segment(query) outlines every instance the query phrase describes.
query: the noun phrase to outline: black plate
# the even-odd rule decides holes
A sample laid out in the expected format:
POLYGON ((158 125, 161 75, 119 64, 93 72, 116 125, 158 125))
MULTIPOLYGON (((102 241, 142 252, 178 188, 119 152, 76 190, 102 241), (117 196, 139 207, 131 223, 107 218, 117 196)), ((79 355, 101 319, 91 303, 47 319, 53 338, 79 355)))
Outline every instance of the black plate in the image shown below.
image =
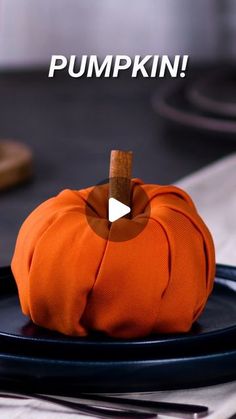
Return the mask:
POLYGON ((4 354, 0 354, 0 388, 12 387, 21 391, 25 388, 31 391, 60 394, 75 395, 81 392, 135 392, 194 387, 215 384, 232 380, 236 378, 236 350, 231 350, 214 354, 191 357, 172 358, 132 361, 82 361, 60 360, 4 354))
MULTIPOLYGON (((215 283, 214 290, 200 319, 193 327, 191 332, 186 334, 150 336, 144 339, 126 340, 116 340, 100 335, 95 335, 85 338, 72 338, 37 327, 21 313, 13 277, 9 268, 1 268, 0 273, 0 349, 3 352, 38 356, 47 358, 91 360, 138 360, 163 358, 175 356, 189 356, 197 354, 205 354, 223 350, 230 347, 232 340, 236 338, 236 298, 235 291, 219 283, 215 283)), ((236 268, 217 265, 217 277, 236 280, 236 268)))
MULTIPOLYGON (((236 322, 235 292, 217 283, 206 310, 196 330, 189 335, 155 337, 136 341, 113 341, 95 337, 88 339, 73 339, 65 338, 60 335, 54 335, 33 326, 28 326, 17 305, 14 282, 9 268, 1 269, 0 292, 1 297, 0 312, 0 319, 1 328, 7 329, 1 333, 0 344, 0 387, 34 391, 73 395, 83 392, 118 392, 149 391, 180 388, 186 388, 214 384, 236 379, 236 353, 235 334, 236 322), (193 356, 176 355, 176 342, 183 342, 182 346, 193 346, 200 340, 205 343, 213 336, 223 343, 224 348, 216 342, 212 351, 206 350, 193 356), (82 355, 85 348, 98 352, 105 348, 107 353, 106 359, 69 359, 68 354, 75 347, 82 355), (114 359, 112 354, 116 355, 118 348, 126 354, 129 347, 134 356, 137 347, 137 359, 114 359), (158 348, 163 345, 166 347, 170 345, 172 349, 172 356, 164 355, 158 357, 158 348), (141 357, 149 346, 156 348, 156 356, 148 359, 141 357), (36 352, 39 344, 43 349, 54 348, 54 353, 46 357, 46 352, 42 355, 36 352), (61 358, 58 357, 58 350, 61 346, 61 353, 61 358), (24 355, 29 349, 32 354, 24 355)), ((236 281, 236 269, 232 267, 217 266, 217 277, 236 281)))
POLYGON ((205 112, 213 114, 217 116, 228 118, 236 118, 236 84, 235 69, 228 69, 226 70, 219 70, 215 72, 212 71, 199 78, 189 87, 187 96, 190 102, 199 109, 205 112))
POLYGON ((189 101, 189 95, 193 84, 181 81, 170 84, 169 87, 157 91, 152 100, 153 107, 159 116, 169 123, 182 127, 196 130, 208 135, 210 134, 214 136, 224 136, 224 139, 230 139, 235 140, 236 128, 236 123, 234 119, 220 117, 219 115, 214 115, 201 111, 192 105, 189 101))

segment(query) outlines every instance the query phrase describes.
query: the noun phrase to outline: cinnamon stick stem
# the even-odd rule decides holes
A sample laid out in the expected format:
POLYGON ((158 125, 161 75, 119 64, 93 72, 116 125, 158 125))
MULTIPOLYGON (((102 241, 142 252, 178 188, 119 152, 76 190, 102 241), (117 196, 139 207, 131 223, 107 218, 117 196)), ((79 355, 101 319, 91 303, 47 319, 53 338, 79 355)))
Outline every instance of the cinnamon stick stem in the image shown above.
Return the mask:
POLYGON ((109 183, 109 198, 114 198, 126 205, 130 206, 131 179, 132 173, 132 161, 133 155, 132 151, 111 150, 110 160, 109 183))

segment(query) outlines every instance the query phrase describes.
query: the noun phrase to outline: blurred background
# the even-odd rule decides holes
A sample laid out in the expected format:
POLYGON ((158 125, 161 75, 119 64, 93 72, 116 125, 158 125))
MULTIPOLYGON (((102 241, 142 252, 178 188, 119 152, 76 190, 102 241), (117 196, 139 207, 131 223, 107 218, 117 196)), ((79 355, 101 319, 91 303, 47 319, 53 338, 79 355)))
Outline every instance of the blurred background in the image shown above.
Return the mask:
POLYGON ((185 0, 72 0, 20 0, 0 0, 0 189, 0 266, 9 264, 18 230, 25 217, 37 204, 65 188, 82 188, 101 181, 108 176, 109 153, 112 148, 130 149, 134 151, 134 176, 141 177, 145 182, 162 183, 174 182, 209 163, 235 151, 236 121, 236 89, 234 64, 236 55, 236 0, 224 0, 193 1, 185 0), (96 54, 102 59, 106 54, 146 55, 150 54, 189 55, 188 68, 185 79, 132 79, 128 72, 115 79, 71 79, 64 71, 51 80, 47 77, 51 54, 71 55, 96 54), (9 138, 23 143, 28 149, 21 150, 9 148, 9 138), (33 157, 33 177, 31 178, 31 152, 33 157))
POLYGON ((101 57, 107 54, 127 54, 132 56, 136 54, 144 55, 149 54, 189 54, 194 61, 207 60, 216 60, 233 57, 235 53, 236 19, 236 2, 232 0, 201 0, 197 1, 181 0, 132 0, 128 2, 124 0, 66 0, 37 0, 33 2, 29 0, 1 0, 1 22, 0 53, 1 68, 13 68, 17 67, 48 66, 51 54, 77 55, 88 54, 96 54, 101 57))

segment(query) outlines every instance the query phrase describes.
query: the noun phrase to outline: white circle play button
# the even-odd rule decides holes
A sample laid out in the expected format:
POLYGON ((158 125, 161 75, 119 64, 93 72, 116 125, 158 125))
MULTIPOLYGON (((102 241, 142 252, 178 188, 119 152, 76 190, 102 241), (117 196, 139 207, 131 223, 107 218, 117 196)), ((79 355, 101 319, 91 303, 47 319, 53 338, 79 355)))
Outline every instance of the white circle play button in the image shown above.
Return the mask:
POLYGON ((108 210, 108 218, 110 222, 113 222, 123 217, 129 213, 131 212, 131 208, 123 203, 116 199, 111 197, 110 199, 109 197, 108 210))
MULTIPOLYGON (((89 226, 97 235, 106 240, 116 242, 120 242, 133 239, 143 231, 149 221, 150 211, 150 200, 140 182, 130 180, 130 206, 115 198, 109 195, 109 185, 112 179, 107 179, 92 188, 86 198, 86 205, 85 210, 87 221, 89 226)), ((121 184, 118 178, 115 184, 121 184)))

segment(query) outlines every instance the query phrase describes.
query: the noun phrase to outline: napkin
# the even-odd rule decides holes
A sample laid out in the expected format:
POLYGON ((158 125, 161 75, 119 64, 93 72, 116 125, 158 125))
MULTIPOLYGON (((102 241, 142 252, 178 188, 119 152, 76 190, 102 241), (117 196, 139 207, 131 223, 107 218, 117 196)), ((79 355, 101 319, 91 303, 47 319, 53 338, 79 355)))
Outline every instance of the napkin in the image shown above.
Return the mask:
MULTIPOLYGON (((216 258, 218 263, 222 263, 236 265, 236 157, 235 153, 177 182, 176 185, 186 190, 192 197, 197 207, 199 212, 212 232, 216 248, 216 258)), ((183 403, 203 404, 208 406, 210 410, 209 419, 227 419, 231 416, 236 413, 236 381, 200 388, 170 391, 163 391, 135 394, 119 394, 119 396, 134 398, 176 402, 183 403)), ((32 419, 72 419, 85 417, 65 408, 51 405, 43 402, 31 400, 26 400, 0 399, 1 417, 11 419, 24 419, 29 416, 32 419)), ((160 415, 159 419, 165 418, 168 416, 160 415)))
MULTIPOLYGON (((229 419, 236 411, 236 381, 228 383, 199 388, 182 390, 149 392, 147 393, 117 394, 118 397, 134 398, 156 401, 161 401, 181 403, 199 404, 208 406, 210 414, 207 417, 207 419, 229 419)), ((27 418, 34 419, 73 419, 92 418, 92 416, 85 416, 69 409, 48 403, 36 400, 0 399, 0 413, 2 418, 13 419, 23 419, 27 418)), ((167 419, 168 415, 158 415, 158 419, 167 419)), ((63 399, 75 400, 77 399, 63 397, 63 399)))
MULTIPOLYGON (((216 385, 192 389, 168 391, 162 391, 146 393, 126 394, 119 394, 120 397, 144 399, 146 400, 159 401, 182 403, 197 404, 208 406, 210 412, 206 419, 229 419, 236 411, 236 381, 218 385, 216 385)), ((166 419, 168 415, 158 415, 158 419, 166 419)))
POLYGON ((187 191, 193 199, 200 214, 206 223, 212 233, 216 249, 216 258, 217 262, 232 265, 236 265, 236 180, 236 153, 212 164, 180 180, 176 184, 187 191))
MULTIPOLYGON (((176 185, 181 187, 189 193, 193 199, 200 214, 209 228, 213 236, 216 250, 216 259, 218 263, 236 265, 236 153, 235 153, 212 164, 176 182, 176 185)), ((187 390, 169 391, 163 391, 152 393, 151 399, 177 402, 203 404, 208 406, 211 412, 208 418, 215 419, 227 419, 231 416, 236 413, 236 381, 219 385, 187 390)))

